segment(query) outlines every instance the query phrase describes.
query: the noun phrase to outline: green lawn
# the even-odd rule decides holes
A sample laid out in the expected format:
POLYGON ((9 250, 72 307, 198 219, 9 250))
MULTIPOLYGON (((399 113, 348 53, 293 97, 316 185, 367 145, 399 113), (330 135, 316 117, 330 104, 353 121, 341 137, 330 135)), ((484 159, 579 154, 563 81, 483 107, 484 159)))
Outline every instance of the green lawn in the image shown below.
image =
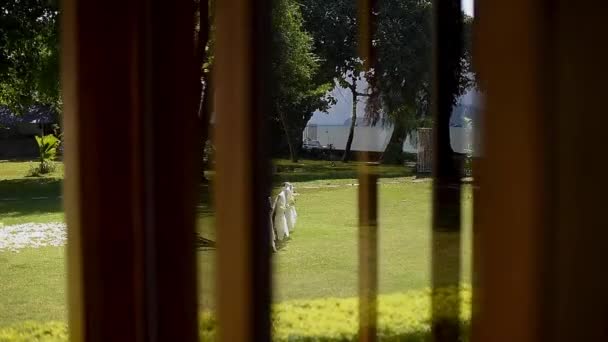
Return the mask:
POLYGON ((18 162, 0 161, 0 224, 9 225, 31 222, 60 222, 64 220, 63 210, 59 196, 61 195, 61 184, 63 177, 63 164, 57 163, 57 171, 50 175, 42 178, 32 177, 25 177, 34 162, 18 162))
MULTIPOLYGON (((339 161, 332 162, 320 160, 305 160, 295 163, 288 160, 274 160, 275 170, 274 180, 279 181, 300 182, 322 180, 351 179, 357 178, 357 166, 360 164, 356 162, 347 163, 343 163, 339 161)), ((394 165, 380 165, 375 168, 383 177, 390 178, 410 176, 412 173, 410 169, 402 166, 394 165)))
MULTIPOLYGON (((278 164, 295 166, 278 170, 277 181, 297 181, 295 185, 300 194, 297 199, 298 221, 297 229, 291 240, 275 254, 274 263, 275 285, 275 300, 333 297, 351 297, 357 294, 357 271, 356 182, 352 177, 356 174, 356 165, 336 163, 335 167, 327 162, 308 162, 296 165, 283 161, 278 164), (324 179, 323 174, 330 174, 329 178, 343 179, 324 179)), ((408 177, 410 171, 397 165, 381 168, 381 174, 385 176, 380 183, 380 246, 380 293, 391 293, 430 286, 430 221, 431 183, 427 181, 416 181, 408 177)), ((40 249, 27 249, 17 253, 0 251, 0 327, 22 320, 65 320, 65 290, 64 247, 49 247, 40 249)), ((9 197, 18 200, 0 201, 0 222, 6 225, 28 222, 51 222, 63 220, 60 196, 61 170, 52 178, 23 178, 29 167, 26 163, 0 162, 0 198, 9 197), (32 201, 32 197, 49 197, 32 201)), ((213 307, 213 265, 215 252, 211 250, 199 251, 201 306, 205 308, 213 307)), ((465 206, 464 212, 463 259, 463 279, 468 282, 470 269, 470 246, 471 200, 470 189, 466 188, 463 195, 465 206)), ((199 208, 199 229, 204 236, 213 238, 213 215, 207 204, 206 187, 202 187, 202 202, 199 208)))

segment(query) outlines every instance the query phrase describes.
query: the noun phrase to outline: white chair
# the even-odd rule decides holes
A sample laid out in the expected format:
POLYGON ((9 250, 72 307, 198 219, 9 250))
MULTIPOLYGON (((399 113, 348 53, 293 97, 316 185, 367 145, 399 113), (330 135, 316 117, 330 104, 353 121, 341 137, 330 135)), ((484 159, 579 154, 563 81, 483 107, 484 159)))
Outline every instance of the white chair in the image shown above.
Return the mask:
POLYGON ((275 253, 277 251, 276 246, 275 239, 276 241, 276 236, 274 228, 273 219, 274 205, 276 204, 272 201, 272 197, 268 197, 269 202, 270 206, 269 217, 270 232, 271 244, 272 249, 275 253))

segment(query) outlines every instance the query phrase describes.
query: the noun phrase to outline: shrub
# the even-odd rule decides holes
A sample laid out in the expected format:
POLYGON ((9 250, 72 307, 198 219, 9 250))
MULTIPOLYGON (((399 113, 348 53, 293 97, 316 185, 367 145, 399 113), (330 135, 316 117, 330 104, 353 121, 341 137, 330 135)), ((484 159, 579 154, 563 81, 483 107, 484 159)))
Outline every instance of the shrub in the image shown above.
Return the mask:
POLYGON ((57 168, 55 164, 51 161, 42 161, 38 163, 30 166, 29 171, 28 169, 27 177, 40 177, 46 174, 52 173, 52 172, 56 171, 57 168))
POLYGON ((53 172, 56 168, 53 161, 57 155, 57 149, 61 141, 51 134, 49 135, 43 135, 42 137, 36 136, 36 141, 38 146, 39 152, 39 164, 34 167, 30 168, 27 176, 36 177, 53 172))
POLYGON ((43 323, 29 322, 25 322, 6 328, 0 328, 0 342, 31 342, 35 341, 56 342, 68 341, 68 333, 66 324, 61 322, 47 322, 43 323))
MULTIPOLYGON (((273 332, 275 341, 358 341, 358 300, 354 298, 329 298, 312 300, 290 301, 276 305, 273 309, 273 332)), ((430 289, 395 294, 381 295, 378 299, 378 330, 379 339, 383 341, 427 341, 430 337, 431 308, 430 301, 430 289)), ((458 324, 462 325, 465 333, 470 322, 471 291, 469 287, 461 289, 462 312, 458 324)), ((438 296, 440 304, 453 302, 458 293, 456 289, 447 289, 439 291, 438 296)), ((443 309, 439 315, 441 319, 456 319, 449 305, 443 305, 443 309)))
POLYGON ((40 161, 50 161, 54 160, 57 154, 57 148, 60 142, 54 135, 51 134, 47 135, 43 135, 42 137, 36 136, 36 140, 39 150, 40 161))
MULTIPOLYGON (((358 341, 358 302, 356 298, 328 298, 322 299, 288 301, 274 305, 272 325, 274 341, 358 341)), ((379 306, 378 329, 379 340, 417 342, 430 340, 430 326, 431 318, 430 289, 379 296, 379 306)), ((45 341, 67 341, 67 326, 62 323, 53 322, 40 324, 31 322, 0 329, 0 342, 45 341)), ((458 322, 462 328, 463 334, 462 341, 468 341, 468 328, 470 324, 471 308, 471 288, 465 287, 460 290, 462 308, 458 322)), ((439 307, 443 307, 438 316, 443 320, 456 320, 453 308, 441 303, 453 303, 458 290, 452 288, 438 291, 439 307)), ((202 341, 211 341, 215 340, 217 321, 211 312, 203 312, 200 317, 200 336, 202 341)))

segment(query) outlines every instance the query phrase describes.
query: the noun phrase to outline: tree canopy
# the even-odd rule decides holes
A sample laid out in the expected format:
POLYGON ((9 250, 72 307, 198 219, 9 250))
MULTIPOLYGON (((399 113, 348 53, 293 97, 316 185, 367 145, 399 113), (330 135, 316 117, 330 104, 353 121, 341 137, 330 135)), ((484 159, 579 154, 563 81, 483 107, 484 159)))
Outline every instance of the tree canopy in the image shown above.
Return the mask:
POLYGON ((328 95, 333 85, 330 78, 326 77, 321 73, 319 60, 313 52, 313 41, 311 36, 304 30, 301 10, 296 0, 274 0, 272 19, 271 66, 272 73, 271 78, 271 119, 279 122, 284 132, 292 160, 297 161, 297 154, 302 141, 302 133, 307 123, 315 110, 326 110, 332 101, 328 95))
POLYGON ((58 9, 55 1, 43 0, 11 0, 0 3, 0 104, 7 106, 14 112, 22 112, 34 105, 43 105, 58 108, 61 104, 60 96, 58 50, 58 9))
MULTIPOLYGON (((49 106, 59 110, 61 106, 58 54, 58 25, 59 9, 56 1, 42 0, 11 0, 0 3, 0 104, 10 108, 13 113, 23 113, 33 106, 49 106)), ((275 132, 284 137, 290 147, 292 158, 297 158, 297 151, 300 147, 302 131, 314 111, 326 109, 332 99, 327 95, 331 87, 331 77, 322 77, 319 61, 312 49, 312 39, 302 26, 303 20, 300 8, 295 0, 274 0, 272 10, 272 40, 270 58, 272 83, 269 119, 279 124, 280 129, 275 132)), ((201 101, 199 113, 206 137, 212 104, 213 37, 213 0, 194 0, 193 31, 196 44, 195 54, 201 65, 201 101)))
MULTIPOLYGON (((378 0, 373 13, 376 29, 372 36, 376 57, 371 69, 365 69, 366 62, 357 54, 358 28, 357 1, 347 0, 274 0, 272 10, 272 33, 269 57, 271 74, 270 105, 268 119, 288 146, 291 157, 295 160, 302 142, 302 132, 315 110, 326 110, 335 100, 329 95, 336 81, 353 92, 353 105, 351 136, 356 120, 356 103, 362 95, 367 98, 367 117, 373 123, 389 123, 395 125, 398 136, 394 135, 391 144, 399 144, 405 136, 402 132, 415 126, 420 118, 428 117, 431 79, 432 5, 430 0, 378 0), (357 93, 357 85, 364 78, 370 86, 365 92, 357 93)), ((0 3, 0 104, 8 107, 14 112, 21 113, 34 106, 61 108, 58 56, 58 21, 59 11, 55 0, 11 0, 0 3)), ((197 43, 195 52, 201 64, 201 105, 199 111, 203 125, 208 125, 213 82, 210 78, 213 61, 213 6, 210 0, 195 1, 193 32, 197 43)), ((470 82, 468 57, 470 52, 465 50, 460 72, 461 78, 454 95, 455 99, 470 82)), ((465 35, 470 31, 465 25, 465 35)))
MULTIPOLYGON (((432 4, 430 0, 378 0, 372 14, 376 29, 372 34, 372 42, 375 53, 375 61, 363 61, 357 52, 358 29, 357 2, 346 0, 306 0, 301 4, 305 19, 305 26, 314 38, 314 51, 321 59, 321 68, 326 76, 336 78, 344 86, 356 90, 348 85, 348 80, 356 81, 364 77, 368 82, 369 90, 363 95, 367 96, 366 117, 374 124, 390 124, 396 127, 386 152, 399 152, 408 130, 415 128, 421 119, 429 117, 432 61, 432 4), (370 62, 371 68, 364 70, 365 62, 370 62)), ((459 72, 458 88, 454 92, 454 102, 470 84, 469 55, 465 50, 459 72)), ((356 101, 355 91, 352 101, 356 101)))

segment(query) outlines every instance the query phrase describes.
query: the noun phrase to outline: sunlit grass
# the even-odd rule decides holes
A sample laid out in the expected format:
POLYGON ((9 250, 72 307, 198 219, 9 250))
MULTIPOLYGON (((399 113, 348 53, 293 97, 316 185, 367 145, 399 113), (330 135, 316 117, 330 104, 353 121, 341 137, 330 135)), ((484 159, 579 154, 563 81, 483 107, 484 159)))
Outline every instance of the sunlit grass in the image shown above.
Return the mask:
MULTIPOLYGON (((297 198, 298 222, 296 230, 291 239, 274 256, 274 301, 309 298, 338 297, 351 297, 357 294, 357 208, 356 204, 357 188, 355 179, 323 180, 295 183, 299 194, 297 198)), ((431 236, 430 231, 431 209, 431 181, 414 181, 411 177, 380 180, 379 205, 379 289, 381 293, 390 293, 430 286, 431 272, 431 236)), ((201 300, 205 307, 213 307, 214 263, 215 252, 211 249, 199 252, 199 264, 201 300)), ((468 185, 463 193, 464 207, 463 211, 462 266, 462 281, 469 282, 471 250, 470 241, 471 219, 471 192, 468 185)), ((203 235, 213 237, 212 219, 201 219, 203 235)))
POLYGON ((12 161, 0 161, 0 224, 9 225, 33 222, 41 223, 50 222, 62 222, 64 217, 61 200, 61 190, 63 175, 63 163, 56 162, 57 168, 55 172, 44 177, 26 177, 31 166, 36 165, 35 161, 16 162, 12 161))
MULTIPOLYGON (((296 182, 298 219, 297 229, 291 240, 275 254, 273 262, 275 283, 273 295, 276 301, 333 297, 352 297, 357 295, 357 180, 352 178, 332 179, 319 178, 305 182, 296 182)), ((430 286, 430 225, 431 183, 406 177, 410 170, 396 165, 392 178, 381 179, 379 197, 379 270, 380 292, 385 294, 423 288, 430 286), (397 178, 398 171, 403 173, 397 178)), ((0 326, 24 320, 65 320, 65 263, 63 247, 48 247, 40 249, 24 249, 20 253, 0 252, 0 326)), ((6 225, 30 222, 54 222, 63 220, 61 201, 61 177, 24 178, 28 168, 27 163, 4 163, 0 164, 0 196, 15 197, 21 201, 0 201, 0 222, 6 225), (34 201, 31 197, 49 197, 34 201)), ((214 266, 215 250, 199 251, 199 281, 201 309, 213 308, 214 266)), ((470 251, 471 193, 468 187, 463 194, 464 203, 463 268, 463 280, 468 282, 470 269, 470 251)), ((199 230, 203 236, 213 239, 213 214, 207 204, 199 205, 199 230)), ((284 180, 293 181, 288 172, 284 180)), ((203 203, 209 199, 203 195, 203 203)), ((325 162, 310 162, 314 165, 325 162)), ((357 168, 353 165, 349 173, 357 168)), ((203 194, 207 187, 202 187, 203 194)))
POLYGON ((0 252, 0 326, 27 320, 45 321, 52 320, 64 320, 66 316, 66 276, 64 247, 46 247, 37 249, 24 249, 17 253, 13 252, 0 252))

